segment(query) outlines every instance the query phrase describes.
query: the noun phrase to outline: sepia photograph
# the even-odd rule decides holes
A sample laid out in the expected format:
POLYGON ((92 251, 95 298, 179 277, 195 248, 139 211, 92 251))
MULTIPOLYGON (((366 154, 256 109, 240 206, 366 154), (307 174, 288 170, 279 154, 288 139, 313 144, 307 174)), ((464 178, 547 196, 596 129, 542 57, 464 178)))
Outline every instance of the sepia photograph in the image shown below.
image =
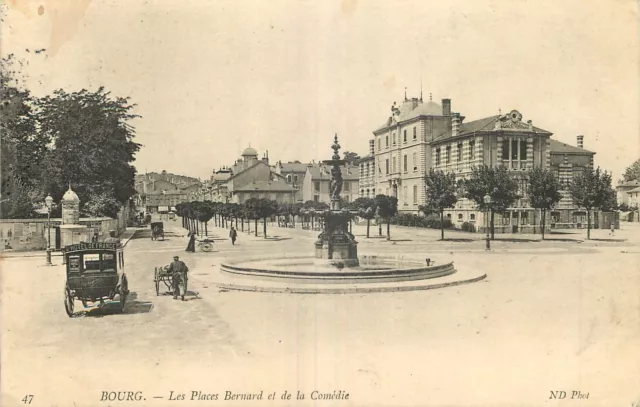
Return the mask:
POLYGON ((546 406, 640 407, 640 3, 636 0, 272 0, 0 0, 0 407, 189 406, 385 407, 546 406))

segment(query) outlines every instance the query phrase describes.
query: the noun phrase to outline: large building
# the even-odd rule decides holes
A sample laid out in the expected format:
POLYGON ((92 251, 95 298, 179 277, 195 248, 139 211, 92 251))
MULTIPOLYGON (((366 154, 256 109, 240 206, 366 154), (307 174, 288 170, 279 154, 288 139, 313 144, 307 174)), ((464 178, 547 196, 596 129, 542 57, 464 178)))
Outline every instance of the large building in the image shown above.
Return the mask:
MULTIPOLYGON (((579 147, 573 147, 551 139, 552 133, 533 125, 531 120, 523 121, 521 113, 516 110, 464 123, 465 117, 452 111, 450 99, 442 99, 441 105, 431 101, 424 103, 421 98, 405 99, 401 105, 392 105, 391 114, 383 125, 374 130, 375 192, 397 197, 399 211, 416 213, 420 205, 424 205, 426 194, 424 176, 431 168, 456 174, 456 178, 467 178, 475 166, 505 166, 518 181, 520 195, 525 196, 527 170, 538 167, 554 170, 562 181, 567 182, 575 174, 593 166, 593 153, 582 148, 582 136, 579 136, 579 147)), ((496 214, 495 224, 497 231, 506 232, 531 231, 538 212, 529 207, 527 200, 523 197, 504 213, 496 214)), ((445 211, 445 215, 457 226, 467 222, 481 226, 484 221, 483 214, 477 211, 475 202, 460 198, 454 209, 445 211)), ((552 214, 558 222, 581 223, 587 212, 574 208, 567 191, 562 191, 563 199, 552 214)))

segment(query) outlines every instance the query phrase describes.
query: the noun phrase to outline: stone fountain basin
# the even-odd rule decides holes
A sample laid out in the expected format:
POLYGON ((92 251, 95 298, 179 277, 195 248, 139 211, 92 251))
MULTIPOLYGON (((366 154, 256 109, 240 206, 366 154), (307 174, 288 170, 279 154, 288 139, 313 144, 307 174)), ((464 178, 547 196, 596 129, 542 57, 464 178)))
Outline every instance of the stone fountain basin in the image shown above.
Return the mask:
POLYGON ((340 267, 338 259, 330 261, 308 257, 252 259, 226 262, 221 265, 221 271, 239 277, 285 282, 319 284, 343 283, 352 283, 357 284, 368 283, 394 282, 429 279, 450 275, 456 272, 452 262, 444 263, 438 263, 428 266, 424 263, 413 260, 407 260, 390 257, 364 256, 359 259, 359 265, 354 267, 340 267))

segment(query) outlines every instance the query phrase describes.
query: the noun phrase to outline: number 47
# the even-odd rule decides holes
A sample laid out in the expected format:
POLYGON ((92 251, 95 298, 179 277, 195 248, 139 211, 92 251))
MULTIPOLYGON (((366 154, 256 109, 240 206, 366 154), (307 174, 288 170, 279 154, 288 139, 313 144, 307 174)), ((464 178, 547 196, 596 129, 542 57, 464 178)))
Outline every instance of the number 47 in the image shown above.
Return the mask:
POLYGON ((26 395, 21 401, 25 404, 31 404, 32 401, 34 396, 32 395, 26 395))

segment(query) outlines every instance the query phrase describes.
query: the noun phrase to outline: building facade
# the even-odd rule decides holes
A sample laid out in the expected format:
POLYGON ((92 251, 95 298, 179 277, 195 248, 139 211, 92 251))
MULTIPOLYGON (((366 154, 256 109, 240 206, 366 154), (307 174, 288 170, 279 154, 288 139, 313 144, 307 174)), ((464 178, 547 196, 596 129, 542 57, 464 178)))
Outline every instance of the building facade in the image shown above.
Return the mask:
POLYGON ((375 151, 374 140, 369 140, 369 154, 366 156, 359 159, 356 163, 359 167, 359 197, 375 198, 376 194, 376 183, 375 160, 375 151))
MULTIPOLYGON (((376 193, 394 196, 398 199, 398 212, 418 212, 419 207, 426 202, 425 176, 431 168, 455 174, 457 179, 464 179, 470 176, 474 167, 487 166, 505 166, 517 181, 519 193, 522 197, 503 213, 495 213, 494 224, 497 232, 531 232, 540 221, 540 212, 531 208, 526 198, 527 171, 534 168, 542 168, 553 171, 564 186, 577 174, 593 166, 593 152, 583 149, 583 136, 578 136, 578 146, 574 147, 551 139, 552 133, 534 126, 531 120, 523 121, 521 113, 516 110, 464 123, 465 117, 451 110, 451 99, 442 99, 441 105, 431 101, 425 103, 420 99, 406 99, 398 107, 394 102, 390 116, 385 123, 373 132, 375 177, 374 181, 376 193)), ((486 220, 483 213, 477 211, 475 202, 460 197, 455 207, 444 212, 457 228, 467 221, 475 225, 477 230, 482 230, 486 220)), ((585 224, 586 211, 574 207, 568 191, 565 187, 561 192, 563 198, 551 215, 550 222, 575 226, 585 224)), ((592 220, 597 225, 597 213, 592 220)))

